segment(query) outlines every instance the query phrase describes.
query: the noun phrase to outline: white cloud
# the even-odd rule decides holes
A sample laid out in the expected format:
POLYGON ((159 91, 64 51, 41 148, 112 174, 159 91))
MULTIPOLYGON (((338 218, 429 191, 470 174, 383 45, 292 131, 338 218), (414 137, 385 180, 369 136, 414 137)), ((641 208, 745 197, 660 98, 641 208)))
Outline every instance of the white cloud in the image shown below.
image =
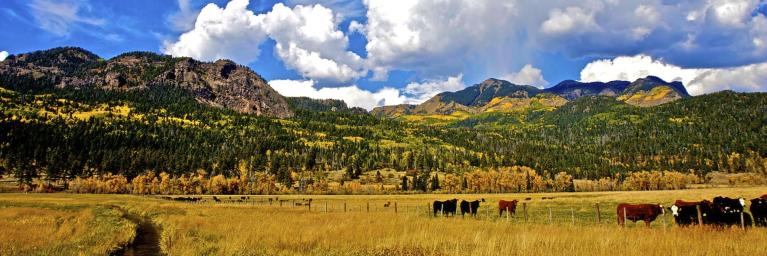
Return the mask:
POLYGON ((357 0, 288 0, 287 2, 289 6, 318 4, 329 8, 339 15, 339 20, 347 18, 351 18, 360 17, 364 16, 366 10, 364 6, 361 1, 357 0))
POLYGON ((500 79, 508 81, 515 84, 526 85, 530 85, 542 88, 549 84, 549 82, 545 80, 540 69, 536 68, 529 64, 526 64, 520 71, 505 75, 500 77, 500 79))
MULTIPOLYGON (((415 90, 417 86, 429 87, 435 78, 444 78, 461 73, 471 78, 502 74, 508 79, 539 86, 547 83, 534 66, 515 72, 523 64, 535 64, 534 58, 552 55, 575 59, 596 56, 611 57, 643 53, 663 61, 650 60, 646 66, 667 70, 677 68, 679 72, 668 71, 671 77, 691 81, 697 76, 689 75, 694 68, 738 67, 767 61, 767 18, 760 14, 753 16, 750 10, 756 1, 739 0, 679 1, 653 0, 552 0, 548 1, 468 0, 431 0, 413 1, 363 0, 363 5, 349 0, 320 0, 319 4, 304 6, 307 0, 292 0, 286 4, 276 3, 268 13, 256 15, 246 9, 248 0, 232 0, 225 9, 209 4, 211 14, 200 13, 193 29, 165 47, 167 53, 190 56, 207 60, 226 57, 247 65, 259 56, 258 48, 268 37, 275 41, 275 55, 289 69, 294 70, 306 80, 317 81, 314 86, 351 84, 372 72, 372 80, 387 80, 390 71, 406 71, 419 81, 400 93, 408 100, 419 100, 421 96, 413 93, 433 94, 434 89, 415 90), (367 40, 365 58, 350 51, 349 37, 350 33, 361 33, 367 40), (366 18, 351 21, 343 18, 360 15, 361 10, 366 18), (347 33, 338 27, 348 22, 347 33), (228 9, 234 13, 231 17, 225 14, 228 9)), ((635 76, 641 74, 618 70, 606 75, 635 76)), ((599 70, 591 69, 597 77, 599 70)))
POLYGON ((594 19, 594 13, 578 7, 569 7, 563 10, 561 9, 553 9, 549 15, 549 19, 543 22, 541 28, 544 33, 551 34, 560 34, 575 31, 583 32, 594 29, 598 29, 599 27, 594 19))
POLYGON ((696 95, 724 90, 730 90, 750 92, 767 90, 767 63, 761 63, 729 68, 720 68, 698 69, 683 68, 665 63, 661 60, 655 60, 645 54, 635 56, 623 56, 612 59, 599 60, 588 63, 581 72, 580 80, 584 82, 622 80, 631 81, 651 75, 656 76, 667 81, 679 81, 683 83, 690 94, 696 95))
POLYGON ((690 92, 695 94, 708 93, 723 90, 732 90, 746 92, 762 92, 767 91, 767 63, 760 63, 745 66, 719 69, 701 69, 699 75, 686 86, 690 92))
POLYGON ((350 106, 361 107, 369 110, 379 106, 405 104, 419 104, 429 99, 440 92, 461 90, 466 87, 463 81, 463 74, 448 77, 444 80, 431 80, 421 83, 410 83, 401 90, 396 88, 386 87, 374 92, 362 89, 355 85, 339 87, 326 87, 322 88, 318 86, 316 81, 310 80, 272 80, 268 84, 285 97, 306 97, 318 99, 336 99, 345 101, 350 106))
POLYGON ((729 26, 744 26, 746 21, 751 17, 752 11, 756 8, 760 1, 748 0, 713 0, 710 9, 716 19, 722 24, 729 26))
POLYGON ((344 33, 337 29, 338 25, 332 10, 319 5, 309 6, 297 6, 291 9, 279 3, 274 6, 272 11, 265 15, 264 25, 266 31, 277 43, 276 48, 278 57, 283 60, 288 68, 296 70, 305 77, 316 80, 336 82, 346 82, 365 75, 367 71, 361 58, 357 55, 346 50, 349 44, 348 39, 344 33))
POLYGON ((514 39, 517 26, 511 26, 517 11, 515 2, 503 0, 488 0, 484 1, 466 0, 439 1, 435 0, 413 1, 365 0, 367 8, 367 23, 363 25, 354 22, 350 26, 353 31, 361 31, 369 41, 366 47, 370 69, 374 71, 374 77, 379 80, 386 77, 388 71, 396 69, 417 71, 425 77, 439 77, 460 73, 471 61, 484 60, 475 64, 485 67, 504 69, 501 59, 508 61, 518 41, 514 39))
POLYGON ((311 80, 300 81, 294 80, 273 80, 269 82, 271 87, 284 96, 293 97, 307 97, 317 99, 336 99, 345 101, 350 106, 359 107, 370 110, 378 106, 402 104, 408 101, 406 97, 400 94, 399 90, 386 87, 374 92, 361 89, 355 85, 331 88, 332 87, 320 88, 316 88, 316 82, 311 80))
POLYGON ((449 77, 445 81, 436 80, 432 80, 421 83, 409 83, 404 89, 405 94, 410 96, 406 103, 413 104, 419 104, 442 92, 449 91, 457 91, 466 87, 463 81, 463 73, 458 75, 449 77))
POLYGON ((4 61, 9 55, 10 54, 6 51, 0 51, 0 61, 4 61))
POLYGON ((207 61, 212 61, 220 59, 230 59, 242 64, 247 64, 256 59, 260 53, 259 45, 266 40, 266 33, 263 28, 264 16, 256 15, 247 9, 248 0, 231 0, 224 9, 212 3, 203 8, 197 18, 194 29, 181 35, 178 41, 173 43, 166 42, 163 52, 175 56, 184 56, 207 61))
POLYGON ((92 8, 86 2, 80 1, 62 1, 40 0, 32 0, 28 5, 31 10, 32 15, 35 21, 40 28, 58 36, 68 36, 71 32, 71 27, 79 24, 83 24, 97 26, 105 25, 105 20, 101 19, 85 17, 82 12, 84 10, 88 11, 92 8))
POLYGON ((275 4, 270 12, 257 15, 247 9, 250 0, 233 0, 223 9, 214 4, 209 4, 200 12, 193 30, 185 33, 175 42, 166 42, 163 52, 176 56, 187 56, 210 61, 222 58, 232 59, 242 64, 246 64, 256 60, 260 52, 258 47, 268 37, 276 41, 276 55, 283 61, 287 68, 295 70, 304 77, 315 80, 335 82, 347 82, 367 74, 363 61, 358 55, 346 50, 348 46, 348 37, 338 29, 338 22, 332 10, 319 5, 307 6, 297 6, 292 9, 280 3, 275 4))
POLYGON ((167 20, 173 29, 177 31, 188 31, 194 29, 196 19, 199 13, 192 5, 191 0, 177 0, 177 4, 179 8, 178 11, 168 16, 167 20))
POLYGON ((623 56, 612 59, 597 60, 587 64, 580 74, 580 80, 585 82, 600 81, 609 81, 618 80, 631 81, 651 75, 661 78, 667 81, 682 81, 686 85, 697 76, 697 70, 693 69, 684 69, 673 65, 667 64, 659 60, 655 60, 651 57, 646 55, 637 55, 635 56, 623 56))

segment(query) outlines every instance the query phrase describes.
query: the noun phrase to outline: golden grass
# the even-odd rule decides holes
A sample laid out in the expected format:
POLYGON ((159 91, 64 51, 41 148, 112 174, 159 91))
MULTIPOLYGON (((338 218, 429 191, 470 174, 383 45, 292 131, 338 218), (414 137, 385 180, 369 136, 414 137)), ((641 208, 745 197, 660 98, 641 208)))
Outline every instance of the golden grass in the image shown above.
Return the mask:
POLYGON ((101 207, 87 208, 61 208, 51 205, 36 205, 32 206, 10 205, 3 202, 0 207, 0 255, 104 255, 113 251, 121 245, 126 244, 135 237, 135 224, 123 219, 119 212, 101 207), (45 207, 55 207, 53 208, 40 208, 45 207))
MULTIPOLYGON (((620 228, 616 225, 615 205, 620 202, 669 204, 677 199, 691 200, 708 199, 718 195, 752 198, 767 192, 767 187, 719 188, 673 191, 563 193, 533 194, 319 196, 251 196, 247 203, 185 203, 162 200, 152 197, 104 195, 38 194, 34 195, 0 194, 0 205, 11 205, 17 202, 26 202, 22 207, 3 207, 3 212, 15 209, 19 212, 34 210, 32 206, 51 204, 62 205, 79 204, 95 206, 118 205, 134 213, 150 217, 162 227, 161 247, 168 255, 762 255, 767 249, 767 230, 756 228, 744 231, 736 228, 722 230, 673 227, 670 214, 663 216, 647 229, 641 223, 620 228), (433 199, 484 199, 488 201, 481 207, 477 218, 468 217, 434 218, 427 213, 427 206, 433 199), (502 199, 527 199, 528 220, 525 224, 521 204, 516 217, 497 216, 497 200, 502 199), (291 206, 292 201, 313 198, 311 210, 304 206, 291 206), (599 202, 602 224, 596 224, 595 206, 599 202), (266 198, 289 200, 281 206, 275 200, 270 206, 266 198), (541 200, 541 197, 554 197, 554 200, 541 200), (390 207, 382 207, 387 201, 392 203, 390 207), (552 216, 549 223, 549 208, 552 216)), ((36 230, 28 236, 44 236, 48 231, 36 230)), ((226 202, 230 196, 218 196, 226 202)), ((49 250, 36 253, 50 255, 49 250)), ((57 214, 44 211, 45 216, 57 214)))

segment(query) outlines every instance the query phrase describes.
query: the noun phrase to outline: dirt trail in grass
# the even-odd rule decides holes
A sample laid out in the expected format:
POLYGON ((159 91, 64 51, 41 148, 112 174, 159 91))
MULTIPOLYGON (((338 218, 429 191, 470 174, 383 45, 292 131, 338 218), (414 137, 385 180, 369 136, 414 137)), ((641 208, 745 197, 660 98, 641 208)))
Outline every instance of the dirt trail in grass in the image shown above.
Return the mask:
POLYGON ((129 212, 117 206, 112 206, 123 213, 123 217, 137 224, 136 236, 133 242, 129 244, 123 249, 113 255, 134 256, 141 256, 148 255, 150 256, 161 255, 160 240, 160 231, 155 227, 150 219, 129 212))

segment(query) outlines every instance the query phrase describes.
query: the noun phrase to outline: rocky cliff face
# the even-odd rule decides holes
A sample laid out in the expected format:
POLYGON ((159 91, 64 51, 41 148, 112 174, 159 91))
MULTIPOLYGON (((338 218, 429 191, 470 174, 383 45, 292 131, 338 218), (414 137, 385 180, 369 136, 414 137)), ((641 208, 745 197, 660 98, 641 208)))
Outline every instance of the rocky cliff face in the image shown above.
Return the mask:
POLYGON ((110 90, 139 90, 153 86, 177 86, 193 93, 199 102, 213 106, 228 108, 239 112, 267 116, 285 118, 293 115, 284 97, 271 88, 264 79, 248 68, 227 60, 221 60, 211 63, 197 61, 190 58, 175 58, 168 56, 142 52, 127 53, 108 60, 104 60, 89 52, 79 48, 57 48, 12 56, 0 63, 0 81, 3 85, 23 90, 33 90, 69 87, 98 87, 110 90))

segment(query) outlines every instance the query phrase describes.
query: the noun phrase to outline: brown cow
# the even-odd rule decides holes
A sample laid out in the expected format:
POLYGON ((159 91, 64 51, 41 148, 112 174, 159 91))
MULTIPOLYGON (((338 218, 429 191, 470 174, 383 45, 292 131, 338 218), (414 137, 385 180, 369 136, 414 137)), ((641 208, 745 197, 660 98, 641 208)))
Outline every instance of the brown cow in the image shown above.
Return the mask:
POLYGON ((698 201, 690 201, 676 200, 673 205, 675 205, 679 207, 688 206, 696 206, 700 204, 702 202, 698 201))
POLYGON ((767 200, 767 194, 765 194, 761 196, 761 198, 767 200))
POLYGON ((515 214, 516 206, 518 202, 518 200, 504 201, 506 200, 500 200, 499 203, 499 216, 501 216, 502 218, 503 213, 505 210, 509 211, 509 213, 513 215, 515 214))
POLYGON ((634 222, 641 220, 645 222, 646 226, 649 227, 651 222, 655 220, 659 214, 665 214, 665 210, 663 209, 662 205, 654 204, 632 204, 622 203, 617 206, 618 224, 624 227, 626 219, 630 220, 634 222))

